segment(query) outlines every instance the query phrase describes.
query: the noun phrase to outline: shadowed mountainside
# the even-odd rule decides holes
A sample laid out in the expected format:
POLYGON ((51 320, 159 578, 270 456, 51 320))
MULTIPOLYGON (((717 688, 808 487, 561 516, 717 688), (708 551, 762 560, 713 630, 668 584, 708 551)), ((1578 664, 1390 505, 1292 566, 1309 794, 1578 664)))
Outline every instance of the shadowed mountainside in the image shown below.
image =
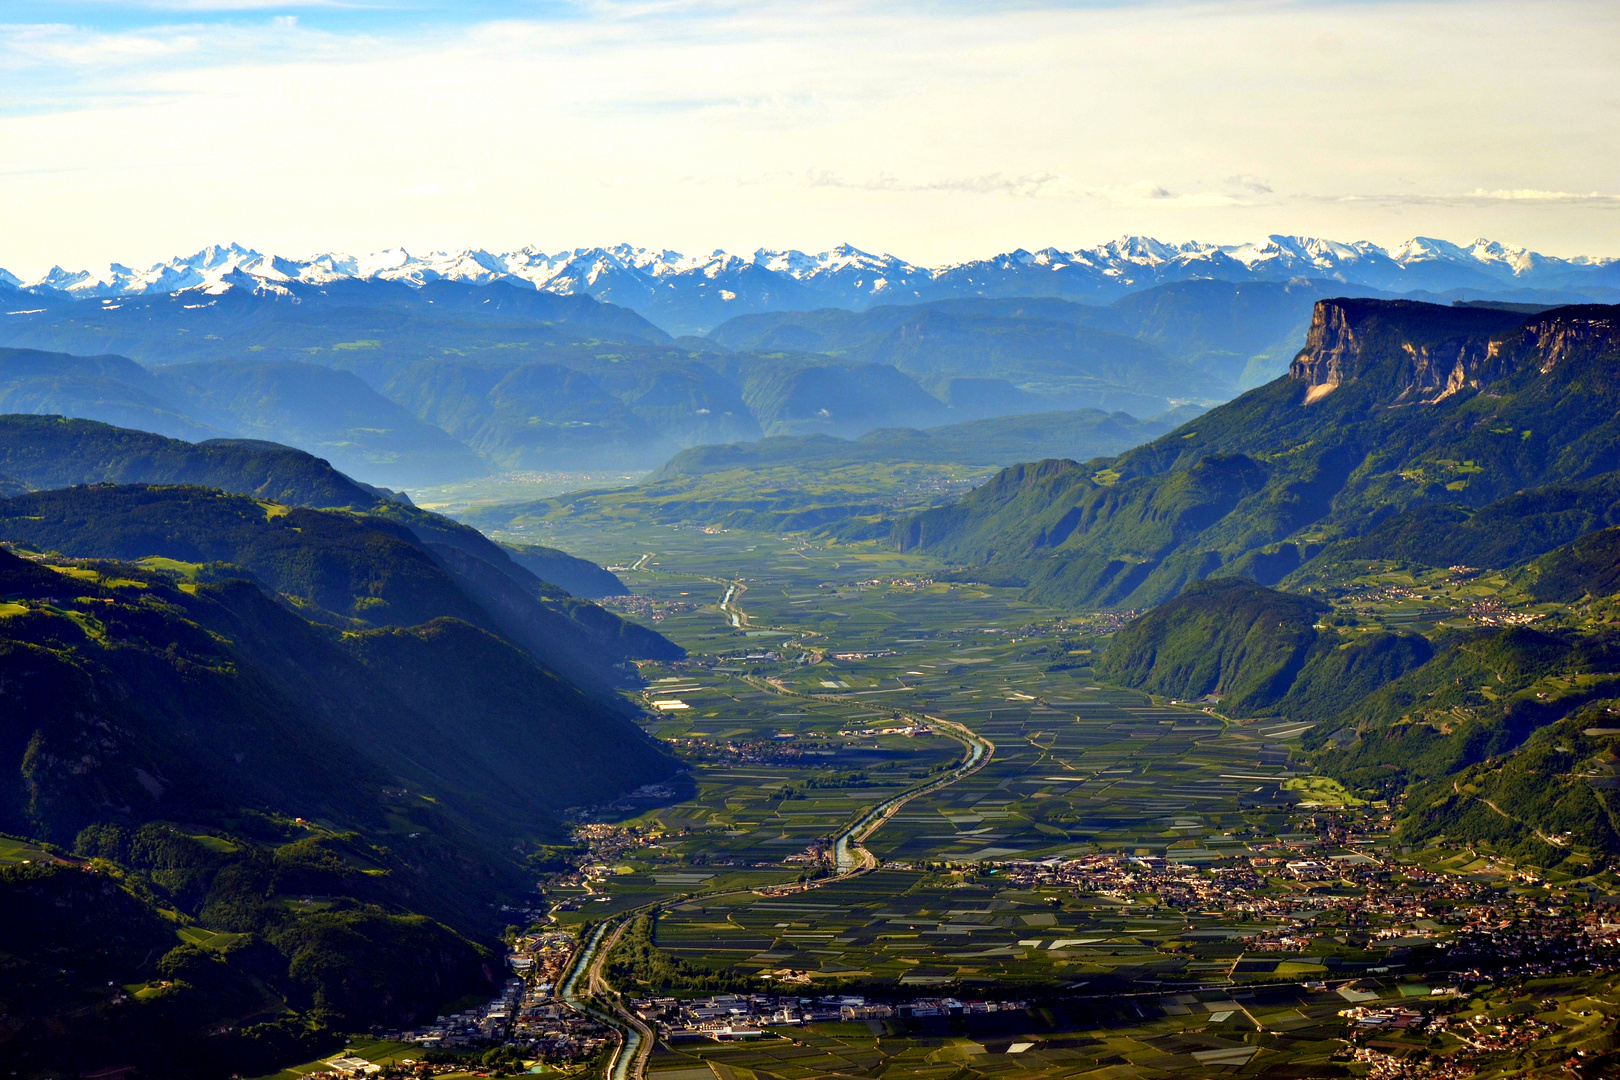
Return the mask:
POLYGON ((488 942, 500 931, 496 904, 529 888, 523 856, 561 838, 559 811, 670 777, 676 766, 636 726, 497 636, 455 618, 345 632, 307 620, 234 567, 25 560, 0 549, 0 675, 15 721, 0 737, 0 830, 53 840, 92 861, 0 868, 0 945, 9 954, 5 981, 14 1051, 80 1068, 114 1059, 206 1078, 256 1070, 335 1045, 328 1024, 408 1023, 492 982, 488 942), (73 1012, 77 1002, 109 981, 164 986, 136 1008, 73 1012), (223 1022, 234 1030, 224 1038, 202 1037, 223 1022))
POLYGON ((393 504, 386 508, 403 518, 289 507, 203 488, 96 485, 32 493, 0 501, 0 539, 71 557, 126 560, 155 559, 190 565, 221 563, 243 568, 310 618, 340 626, 412 626, 437 617, 456 617, 508 638, 557 671, 595 687, 623 681, 613 666, 640 657, 675 658, 682 652, 663 637, 543 582, 473 530, 448 522, 420 537, 407 519, 432 516, 393 504))

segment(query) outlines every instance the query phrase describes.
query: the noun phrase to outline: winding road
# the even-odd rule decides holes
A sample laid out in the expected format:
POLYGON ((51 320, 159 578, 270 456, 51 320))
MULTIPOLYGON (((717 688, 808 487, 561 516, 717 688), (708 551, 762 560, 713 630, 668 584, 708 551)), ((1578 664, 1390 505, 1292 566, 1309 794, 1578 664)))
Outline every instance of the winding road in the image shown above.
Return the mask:
MULTIPOLYGON (((674 896, 619 913, 595 928, 574 958, 559 988, 559 996, 569 1008, 612 1026, 620 1035, 620 1042, 606 1073, 606 1080, 644 1080, 646 1063, 657 1041, 653 1032, 643 1020, 628 1010, 602 974, 606 961, 632 919, 655 911, 664 904, 754 890, 732 889, 709 893, 674 896), (581 978, 586 982, 583 996, 579 990, 581 978)), ((806 891, 878 869, 880 861, 863 845, 904 806, 918 797, 944 789, 977 771, 990 761, 996 748, 993 743, 959 723, 928 715, 910 718, 917 723, 925 721, 937 732, 961 742, 966 750, 963 759, 946 774, 924 781, 861 812, 834 837, 835 875, 793 887, 792 891, 806 891)), ((746 586, 739 580, 730 581, 718 606, 732 628, 749 627, 748 616, 737 603, 746 586)), ((769 689, 791 697, 793 692, 773 683, 769 689)))
POLYGON ((947 774, 909 789, 873 806, 865 812, 834 839, 834 851, 838 875, 843 877, 877 868, 879 862, 863 844, 902 807, 916 798, 948 787, 981 768, 990 760, 995 748, 993 743, 960 724, 929 716, 928 720, 936 731, 962 742, 967 749, 965 758, 947 774))
MULTIPOLYGON (((627 1009, 602 973, 607 960, 631 920, 669 903, 753 890, 733 889, 704 894, 683 894, 620 913, 616 922, 605 922, 593 930, 571 964, 558 995, 571 1009, 614 1027, 621 1039, 606 1073, 606 1080, 644 1080, 646 1063, 656 1043, 654 1033, 642 1019, 627 1009), (581 979, 586 983, 583 997, 578 989, 581 979)), ((878 869, 879 861, 863 844, 903 806, 914 799, 952 785, 983 767, 993 756, 995 745, 960 724, 934 717, 926 718, 936 730, 963 743, 967 750, 963 760, 947 774, 921 783, 867 809, 834 838, 836 875, 794 887, 793 891, 806 891, 878 869)))

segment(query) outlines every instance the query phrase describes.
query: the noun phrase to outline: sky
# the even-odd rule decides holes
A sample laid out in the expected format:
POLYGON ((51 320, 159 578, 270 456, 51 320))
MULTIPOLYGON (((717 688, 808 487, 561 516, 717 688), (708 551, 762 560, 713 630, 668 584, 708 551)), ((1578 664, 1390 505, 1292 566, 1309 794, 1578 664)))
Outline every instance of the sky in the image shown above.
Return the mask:
POLYGON ((691 253, 769 247, 820 251, 842 242, 932 265, 1026 248, 1090 246, 1124 234, 1233 243, 1281 232, 1393 244, 1418 234, 1465 242, 1481 235, 1555 255, 1620 256, 1620 3, 1597 2, 1015 2, 627 0, 0 0, 0 265, 22 276, 117 261, 138 266, 231 240, 290 257, 331 250, 568 248, 624 242, 691 253))

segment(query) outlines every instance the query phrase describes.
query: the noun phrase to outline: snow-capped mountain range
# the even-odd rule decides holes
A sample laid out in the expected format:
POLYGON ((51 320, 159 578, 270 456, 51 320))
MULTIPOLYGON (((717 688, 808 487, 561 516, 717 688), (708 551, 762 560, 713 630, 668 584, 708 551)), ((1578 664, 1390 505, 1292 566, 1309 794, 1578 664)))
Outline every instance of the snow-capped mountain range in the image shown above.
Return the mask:
POLYGON ((414 255, 399 247, 363 256, 329 253, 298 260, 264 254, 238 245, 216 246, 140 269, 114 263, 96 270, 68 271, 58 267, 29 282, 0 269, 0 286, 85 300, 191 291, 218 294, 235 289, 294 293, 343 281, 383 281, 418 287, 441 279, 479 284, 501 281, 562 295, 587 295, 631 308, 675 334, 701 332, 739 313, 831 307, 855 308, 971 296, 1048 295, 1103 303, 1142 288, 1188 279, 1253 280, 1326 279, 1388 292, 1442 293, 1463 290, 1484 294, 1526 290, 1568 294, 1567 299, 1620 300, 1620 259, 1595 257, 1555 258, 1480 238, 1466 247, 1421 236, 1389 249, 1369 242, 1343 243, 1315 238, 1274 235, 1261 242, 1233 245, 1192 242, 1176 244, 1131 235, 1093 248, 1018 250, 986 259, 929 268, 845 245, 817 254, 763 248, 745 256, 719 251, 699 256, 623 245, 548 253, 530 247, 500 254, 474 249, 414 255))

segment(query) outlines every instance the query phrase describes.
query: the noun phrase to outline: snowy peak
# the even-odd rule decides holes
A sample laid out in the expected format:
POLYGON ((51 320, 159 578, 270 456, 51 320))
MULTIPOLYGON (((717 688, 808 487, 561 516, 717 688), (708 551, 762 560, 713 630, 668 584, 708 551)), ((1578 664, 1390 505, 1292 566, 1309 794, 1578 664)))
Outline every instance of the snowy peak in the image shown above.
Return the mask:
POLYGON ((1391 269, 1396 269, 1389 255, 1382 249, 1366 243, 1348 244, 1317 238, 1274 234, 1262 242, 1233 246, 1222 250, 1226 255, 1254 273, 1341 277, 1352 270, 1388 264, 1391 269))
POLYGON ((1018 249, 983 259, 929 268, 845 243, 817 254, 764 247, 742 256, 719 249, 696 255, 624 244, 550 252, 531 246, 501 253, 472 248, 416 254, 400 246, 362 255, 329 252, 298 259, 263 253, 236 243, 213 245, 139 270, 115 262, 96 270, 67 271, 59 266, 27 283, 0 269, 0 284, 84 299, 190 292, 220 295, 234 289, 277 293, 353 280, 391 282, 415 288, 441 281, 481 285, 502 282, 561 295, 585 295, 631 308, 677 333, 702 331, 739 312, 918 301, 963 296, 1053 295, 1104 303, 1130 291, 1192 278, 1286 281, 1296 277, 1328 279, 1395 292, 1468 288, 1599 290, 1609 299, 1620 286, 1620 261, 1606 257, 1553 258, 1482 237, 1465 246, 1421 235, 1388 249, 1371 243, 1277 234, 1251 243, 1224 245, 1129 235, 1089 248, 1018 249))
POLYGON ((202 271, 206 271, 230 266, 232 267, 260 257, 258 253, 233 242, 225 246, 211 245, 192 256, 183 258, 178 257, 170 261, 169 265, 177 268, 183 266, 202 271))
POLYGON ((1185 254, 1197 253, 1204 250, 1204 246, 1193 243, 1178 245, 1165 243, 1154 238, 1137 236, 1124 236, 1097 249, 1101 253, 1111 256, 1113 260, 1137 265, 1152 266, 1170 262, 1185 254))
POLYGON ((1419 236, 1411 239, 1393 249, 1389 253, 1396 261, 1406 265, 1420 262, 1440 260, 1458 262, 1468 261, 1473 258, 1470 250, 1440 239, 1419 236))

